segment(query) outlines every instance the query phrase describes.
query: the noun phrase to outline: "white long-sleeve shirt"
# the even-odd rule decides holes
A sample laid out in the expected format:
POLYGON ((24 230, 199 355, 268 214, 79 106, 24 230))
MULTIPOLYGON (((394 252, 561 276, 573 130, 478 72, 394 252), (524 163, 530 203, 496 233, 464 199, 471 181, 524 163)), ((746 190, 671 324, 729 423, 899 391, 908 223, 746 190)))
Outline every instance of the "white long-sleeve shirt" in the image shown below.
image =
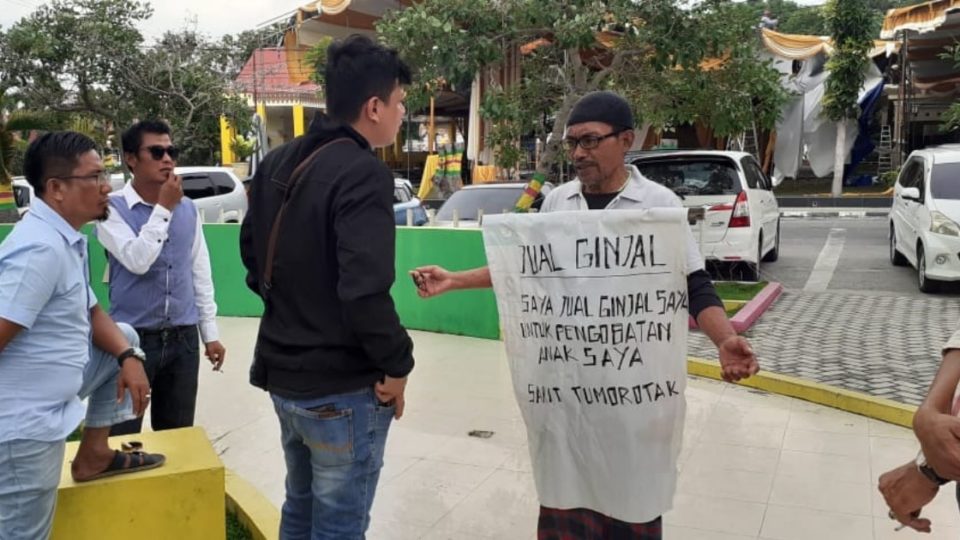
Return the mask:
MULTIPOLYGON (((109 214, 108 219, 97 224, 97 236, 103 247, 128 270, 135 274, 141 275, 147 272, 159 256, 167 238, 172 213, 161 205, 151 205, 145 202, 129 182, 120 192, 129 209, 140 203, 154 209, 138 236, 116 211, 109 214)), ((208 343, 219 340, 219 332, 216 322, 217 306, 215 302, 211 267, 209 254, 202 228, 202 222, 198 217, 195 236, 192 249, 192 270, 194 290, 199 318, 199 329, 202 341, 208 343)))

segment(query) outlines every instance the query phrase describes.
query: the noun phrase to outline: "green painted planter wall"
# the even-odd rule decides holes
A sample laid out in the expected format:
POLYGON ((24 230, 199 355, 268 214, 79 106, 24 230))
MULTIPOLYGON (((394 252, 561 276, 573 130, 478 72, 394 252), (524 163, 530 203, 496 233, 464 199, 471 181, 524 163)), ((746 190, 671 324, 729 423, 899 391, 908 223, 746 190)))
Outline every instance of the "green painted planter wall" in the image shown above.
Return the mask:
MULTIPOLYGON (((477 229, 401 228, 397 229, 396 282, 391 291, 403 323, 407 328, 421 330, 493 339, 499 338, 499 319, 492 290, 460 291, 429 300, 420 299, 408 274, 409 270, 418 266, 434 264, 453 270, 469 269, 486 264, 481 232, 477 229)), ((219 314, 223 316, 258 317, 262 312, 262 304, 259 298, 248 290, 244 281, 246 272, 240 260, 238 240, 239 226, 228 224, 209 224, 203 226, 210 253, 219 314)), ((91 233, 93 227, 86 227, 84 231, 90 239, 91 280, 98 299, 106 309, 109 305, 107 285, 103 281, 106 260, 104 250, 91 233)), ((13 225, 0 225, 0 243, 12 229, 13 225)))

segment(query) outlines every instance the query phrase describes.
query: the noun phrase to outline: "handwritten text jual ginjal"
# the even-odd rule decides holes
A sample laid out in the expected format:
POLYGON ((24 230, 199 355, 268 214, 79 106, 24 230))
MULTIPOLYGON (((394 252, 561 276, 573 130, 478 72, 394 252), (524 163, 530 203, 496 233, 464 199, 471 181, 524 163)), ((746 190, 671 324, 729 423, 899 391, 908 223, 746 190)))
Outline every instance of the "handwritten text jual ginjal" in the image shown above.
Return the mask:
POLYGON ((687 291, 676 291, 658 290, 654 292, 642 292, 619 295, 610 295, 602 294, 593 298, 583 295, 563 295, 557 300, 548 295, 521 293, 519 298, 521 314, 533 313, 548 316, 573 317, 591 317, 596 316, 604 318, 625 317, 654 314, 663 315, 688 309, 687 291))
POLYGON ((574 261, 558 261, 552 244, 520 245, 521 253, 521 275, 535 275, 561 272, 568 268, 585 269, 641 269, 667 266, 656 259, 655 235, 637 235, 605 236, 575 239, 574 261))

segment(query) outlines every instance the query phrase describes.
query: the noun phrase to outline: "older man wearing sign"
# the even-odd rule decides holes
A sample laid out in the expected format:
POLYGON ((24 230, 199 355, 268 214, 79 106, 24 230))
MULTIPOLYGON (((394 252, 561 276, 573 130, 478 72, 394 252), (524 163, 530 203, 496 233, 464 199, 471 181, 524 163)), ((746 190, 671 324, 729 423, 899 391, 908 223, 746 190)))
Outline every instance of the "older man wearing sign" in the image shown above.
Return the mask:
POLYGON ((568 120, 565 142, 579 178, 550 192, 538 216, 510 214, 486 218, 483 235, 490 266, 456 273, 431 265, 410 272, 423 298, 458 289, 493 287, 496 293, 515 390, 527 428, 534 474, 541 506, 538 533, 539 539, 661 539, 661 515, 671 507, 685 411, 687 312, 717 346, 724 379, 733 382, 753 375, 760 369, 750 345, 730 325, 687 224, 685 211, 675 193, 643 177, 635 167, 624 164, 624 155, 634 145, 633 117, 627 102, 612 92, 594 92, 579 99, 568 120), (603 209, 621 212, 588 213, 603 209))

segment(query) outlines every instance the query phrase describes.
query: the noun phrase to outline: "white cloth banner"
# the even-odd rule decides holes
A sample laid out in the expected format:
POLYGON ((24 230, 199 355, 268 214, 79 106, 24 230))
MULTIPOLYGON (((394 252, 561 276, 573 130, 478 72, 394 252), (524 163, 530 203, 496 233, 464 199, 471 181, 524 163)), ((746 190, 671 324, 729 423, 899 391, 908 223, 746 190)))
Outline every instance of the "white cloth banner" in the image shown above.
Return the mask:
POLYGON ((688 306, 686 272, 687 210, 675 208, 644 210, 553 212, 533 215, 507 214, 486 217, 482 231, 497 302, 516 396, 526 425, 533 469, 540 503, 553 509, 588 508, 624 522, 645 523, 670 510, 676 482, 676 463, 682 437, 685 405, 688 306))

